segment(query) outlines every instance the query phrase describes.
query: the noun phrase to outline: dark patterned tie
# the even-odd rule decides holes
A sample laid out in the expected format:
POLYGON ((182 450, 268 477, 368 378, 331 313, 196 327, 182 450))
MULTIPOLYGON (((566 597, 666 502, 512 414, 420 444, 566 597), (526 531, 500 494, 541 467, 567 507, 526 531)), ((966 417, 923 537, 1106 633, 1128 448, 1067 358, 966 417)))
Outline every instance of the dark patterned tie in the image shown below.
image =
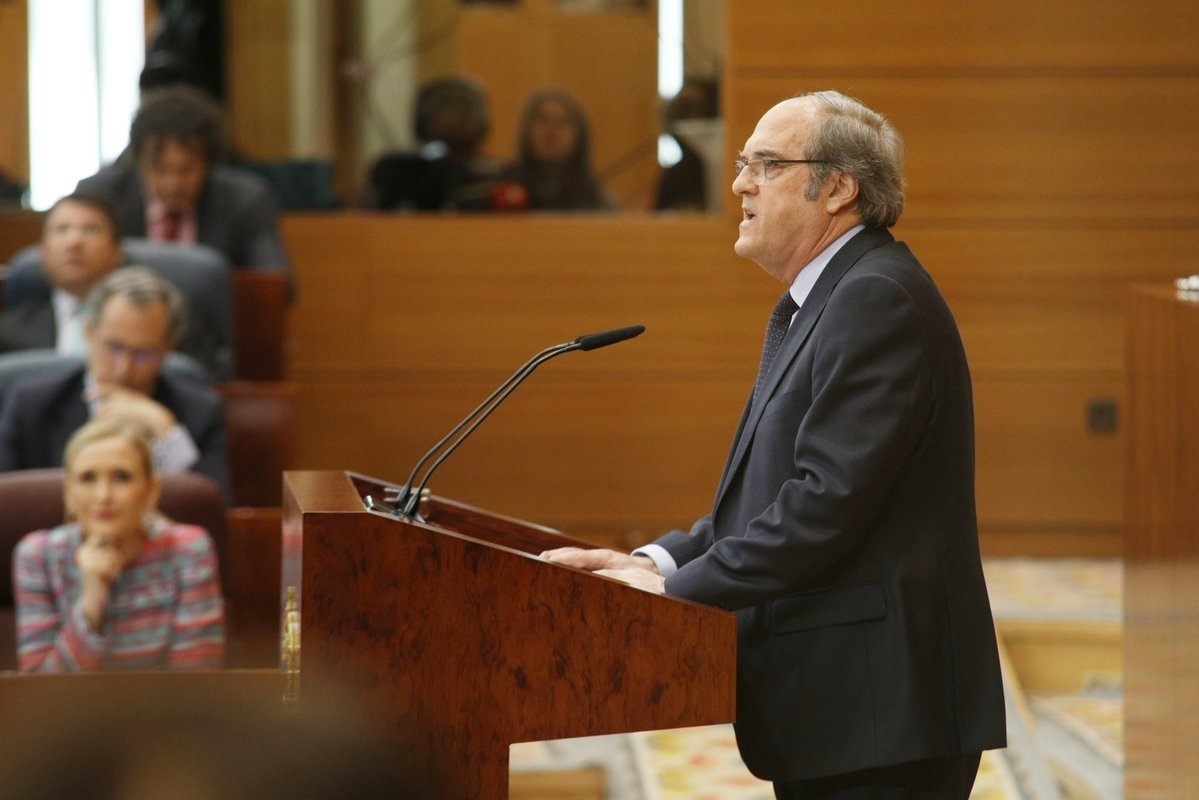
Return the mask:
POLYGON ((754 396, 756 397, 783 341, 788 330, 792 317, 799 307, 791 296, 790 291, 786 291, 779 299, 772 313, 767 326, 762 355, 758 375, 755 383, 754 396))

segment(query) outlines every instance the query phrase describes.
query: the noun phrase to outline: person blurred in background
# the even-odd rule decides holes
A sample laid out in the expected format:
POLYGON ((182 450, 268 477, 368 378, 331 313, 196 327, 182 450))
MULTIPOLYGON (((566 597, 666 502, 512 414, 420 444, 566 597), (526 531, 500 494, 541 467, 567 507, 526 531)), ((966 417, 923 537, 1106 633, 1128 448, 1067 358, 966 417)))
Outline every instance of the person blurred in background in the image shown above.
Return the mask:
POLYGON ((279 235, 277 205, 269 185, 259 176, 221 163, 228 143, 221 108, 201 90, 180 84, 146 92, 131 125, 129 152, 112 165, 78 182, 77 191, 104 196, 112 202, 124 234, 159 241, 206 244, 224 253, 234 268, 284 272, 294 295, 295 284, 289 260, 279 235))
MULTIPOLYGON (((45 215, 40 245, 41 267, 50 288, 50 295, 34 294, 0 312, 0 353, 34 349, 52 349, 63 355, 86 355, 85 327, 87 294, 102 280, 122 265, 125 259, 115 212, 105 198, 76 192, 60 198, 45 215)), ((178 350, 194 359, 216 376, 218 372, 218 354, 227 344, 212 322, 197 314, 190 314, 187 329, 178 345, 178 350)))
POLYGON ((705 211, 708 206, 707 188, 708 178, 707 166, 701 152, 688 140, 688 136, 681 130, 690 120, 714 120, 718 114, 718 91, 715 82, 708 79, 688 78, 676 94, 664 107, 664 127, 681 149, 679 161, 663 170, 657 189, 654 208, 659 211, 705 211))
POLYGON ((265 679, 244 671, 220 671, 205 675, 170 673, 131 676, 99 675, 21 682, 20 693, 10 692, 0 705, 6 724, 0 728, 0 797, 33 800, 315 800, 425 800, 449 796, 440 786, 438 767, 416 760, 405 734, 371 722, 368 711, 353 699, 333 700, 305 696, 301 703, 285 706, 268 674, 265 679))
POLYGON ((76 193, 60 198, 47 212, 43 223, 41 245, 42 268, 53 289, 51 298, 7 308, 0 315, 0 352, 37 348, 55 348, 59 353, 83 355, 85 351, 83 301, 94 285, 121 265, 123 258, 118 227, 112 207, 102 198, 76 193))
POLYGON ((499 207, 515 210, 521 208, 549 211, 604 211, 617 209, 618 205, 593 171, 589 129, 586 116, 580 104, 569 93, 556 89, 547 89, 533 94, 525 105, 519 126, 517 160, 503 172, 498 190, 512 194, 499 207))
POLYGON ((187 325, 186 306, 178 289, 145 267, 126 267, 110 274, 89 294, 85 334, 88 354, 86 363, 71 370, 24 378, 14 383, 5 394, 0 411, 0 471, 61 466, 65 443, 90 418, 115 418, 136 422, 151 430, 157 466, 161 471, 194 471, 208 476, 218 485, 227 501, 230 497, 223 402, 206 382, 164 370, 162 365, 187 325))
POLYGON ((219 668, 223 662, 224 619, 215 548, 205 529, 173 522, 155 511, 160 489, 148 432, 136 423, 120 419, 100 419, 87 423, 72 436, 66 447, 63 500, 68 521, 53 529, 33 532, 21 539, 13 555, 19 666, 23 672, 63 672, 106 670, 219 668))
POLYGON ((463 76, 447 76, 430 81, 419 89, 413 123, 415 135, 421 144, 417 151, 388 153, 380 157, 373 166, 361 200, 362 207, 384 210, 440 211, 445 210, 476 211, 490 209, 489 191, 500 165, 481 154, 481 149, 489 130, 489 111, 485 95, 477 83, 463 76))

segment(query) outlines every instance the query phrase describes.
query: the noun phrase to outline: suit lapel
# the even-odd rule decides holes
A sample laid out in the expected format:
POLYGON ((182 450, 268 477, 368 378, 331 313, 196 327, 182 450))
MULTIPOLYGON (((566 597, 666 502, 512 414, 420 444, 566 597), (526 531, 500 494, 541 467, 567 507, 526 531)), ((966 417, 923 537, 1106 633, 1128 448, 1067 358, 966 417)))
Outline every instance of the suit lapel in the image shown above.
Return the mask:
POLYGON ((764 379, 760 393, 749 400, 719 487, 714 508, 718 507, 748 451, 755 430, 769 399, 774 393, 787 370, 797 357, 822 313, 833 289, 851 267, 867 252, 894 240, 886 229, 866 229, 855 236, 836 253, 819 277, 791 325, 770 369, 764 379))

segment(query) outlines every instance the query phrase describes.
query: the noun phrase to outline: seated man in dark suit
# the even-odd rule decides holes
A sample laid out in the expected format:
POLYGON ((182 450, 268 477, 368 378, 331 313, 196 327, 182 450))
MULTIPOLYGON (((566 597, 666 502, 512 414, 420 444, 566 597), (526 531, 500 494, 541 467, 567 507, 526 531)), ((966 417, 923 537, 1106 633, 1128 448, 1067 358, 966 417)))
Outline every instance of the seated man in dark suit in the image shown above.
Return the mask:
POLYGON ((116 163, 79 182, 77 189, 111 198, 124 234, 153 240, 206 244, 224 253, 235 268, 286 272, 294 294, 294 282, 288 258, 278 234, 277 205, 269 185, 256 175, 220 163, 226 149, 224 123, 220 108, 202 92, 185 86, 175 86, 146 93, 131 126, 129 147, 116 163))
MULTIPOLYGON (((75 192, 58 200, 45 215, 40 246, 42 272, 51 288, 50 295, 31 296, 0 312, 0 353, 33 349, 53 349, 68 355, 86 355, 84 331, 85 299, 93 287, 125 262, 114 210, 105 198, 75 192)), ((185 337, 176 349, 196 360, 217 377, 221 377, 221 352, 231 346, 217 324, 203 315, 192 314, 185 337)))
POLYGON ((0 352, 38 348, 55 348, 59 353, 84 355, 85 349, 83 330, 83 300, 94 285, 124 262, 117 226, 111 207, 102 199, 76 194, 61 198, 47 212, 43 225, 41 247, 43 269, 53 289, 52 296, 44 302, 24 303, 0 313, 0 352))
POLYGON ((87 362, 74 370, 20 380, 6 392, 0 412, 0 471, 56 467, 62 464, 65 445, 73 432, 90 418, 122 418, 138 421, 153 432, 157 470, 165 472, 192 470, 215 480, 226 498, 230 498, 223 403, 210 387, 195 379, 170 375, 161 369, 163 361, 179 339, 186 324, 186 304, 178 289, 146 268, 132 267, 114 271, 89 294, 86 326, 87 362))

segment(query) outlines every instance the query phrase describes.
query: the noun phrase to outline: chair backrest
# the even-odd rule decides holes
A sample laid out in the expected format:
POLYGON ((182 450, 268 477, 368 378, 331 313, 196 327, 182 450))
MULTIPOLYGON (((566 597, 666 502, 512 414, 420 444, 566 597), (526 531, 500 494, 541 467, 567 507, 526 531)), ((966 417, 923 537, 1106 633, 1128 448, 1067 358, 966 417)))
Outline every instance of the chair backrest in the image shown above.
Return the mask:
MULTIPOLYGON (((213 366, 214 377, 220 380, 232 378, 236 373, 232 273, 228 260, 220 251, 205 245, 183 245, 153 242, 138 238, 124 238, 122 244, 127 263, 149 267, 176 286, 188 300, 190 311, 205 328, 214 331, 220 343, 213 366)), ((9 264, 4 286, 5 306, 12 307, 28 301, 41 301, 50 297, 51 287, 43 269, 40 246, 32 244, 15 254, 9 264)))
POLYGON ((287 372, 288 314, 288 277, 281 272, 251 271, 242 270, 234 272, 233 281, 234 313, 238 335, 235 344, 235 359, 237 378, 244 381, 284 381, 287 372))
MULTIPOLYGON (((21 538, 32 531, 50 528, 63 522, 63 469, 44 469, 0 473, 0 556, 3 560, 0 570, 0 670, 16 668, 15 614, 11 567, 12 552, 21 538)), ((229 544, 227 512, 219 489, 209 478, 194 472, 161 474, 162 491, 158 508, 171 519, 204 527, 213 540, 221 567, 222 586, 227 589, 226 566, 229 556, 229 544)))
POLYGON ((26 378, 43 375, 47 376, 71 372, 84 363, 84 357, 63 355, 51 349, 31 349, 0 354, 0 406, 8 389, 14 384, 26 378))
POLYGON ((282 472, 293 467, 296 420, 296 385, 288 382, 237 381, 220 384, 216 387, 224 402, 230 476, 234 505, 240 507, 277 507, 282 505, 282 472))

